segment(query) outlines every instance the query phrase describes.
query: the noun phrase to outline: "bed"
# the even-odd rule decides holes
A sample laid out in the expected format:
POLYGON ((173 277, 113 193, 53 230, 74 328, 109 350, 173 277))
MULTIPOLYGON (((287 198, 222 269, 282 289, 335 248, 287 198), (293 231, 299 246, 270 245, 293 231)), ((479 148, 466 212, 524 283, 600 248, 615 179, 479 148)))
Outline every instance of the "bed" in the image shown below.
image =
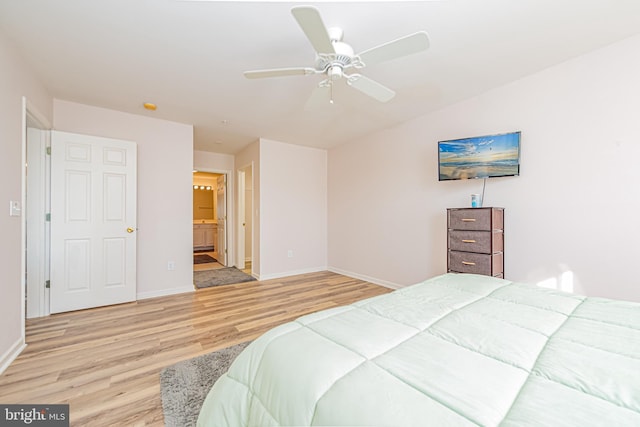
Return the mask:
POLYGON ((198 421, 199 426, 453 426, 640 426, 640 303, 586 297, 485 276, 448 273, 400 290, 345 306, 311 314, 275 328, 251 343, 214 385, 203 404, 198 421))

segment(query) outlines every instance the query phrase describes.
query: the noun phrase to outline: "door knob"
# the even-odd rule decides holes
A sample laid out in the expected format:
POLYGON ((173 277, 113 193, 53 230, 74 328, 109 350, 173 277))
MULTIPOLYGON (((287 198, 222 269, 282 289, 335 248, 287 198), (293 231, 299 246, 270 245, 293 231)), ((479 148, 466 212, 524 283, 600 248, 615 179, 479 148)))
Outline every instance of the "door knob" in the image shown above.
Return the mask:
POLYGON ((134 232, 134 228, 129 227, 126 231, 129 233, 133 233, 134 232))

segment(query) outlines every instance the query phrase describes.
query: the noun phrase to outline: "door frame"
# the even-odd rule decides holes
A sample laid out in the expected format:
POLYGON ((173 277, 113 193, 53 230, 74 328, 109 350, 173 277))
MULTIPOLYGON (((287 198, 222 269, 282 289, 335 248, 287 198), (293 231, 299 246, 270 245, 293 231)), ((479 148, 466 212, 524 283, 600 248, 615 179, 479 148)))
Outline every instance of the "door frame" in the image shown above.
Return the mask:
POLYGON ((26 319, 41 317, 49 314, 49 289, 45 287, 46 281, 50 279, 49 267, 50 263, 50 224, 46 216, 50 211, 50 156, 46 154, 50 143, 50 131, 42 129, 28 116, 27 127, 27 163, 26 200, 23 212, 26 224, 26 248, 25 283, 26 295, 26 319))
MULTIPOLYGON (((235 233, 233 232, 235 225, 235 212, 233 190, 234 192, 234 181, 233 170, 227 170, 214 168, 198 167, 194 167, 193 170, 198 172, 211 173, 226 175, 227 188, 225 193, 227 214, 227 223, 225 228, 227 245, 227 266, 234 266, 236 258, 235 256, 235 233)), ((192 207, 192 219, 193 217, 193 205, 192 207)))
MULTIPOLYGON (((27 145, 28 141, 27 132, 27 125, 35 127, 49 133, 51 125, 48 119, 24 96, 22 99, 22 154, 21 177, 21 205, 23 209, 21 216, 21 279, 20 283, 21 289, 21 319, 22 339, 26 346, 26 288, 27 284, 26 279, 26 261, 27 225, 26 216, 23 211, 27 204, 27 145)), ((39 262, 41 271, 43 271, 45 280, 49 280, 48 273, 49 259, 50 255, 48 251, 48 242, 43 239, 38 251, 45 254, 39 262)), ((49 314, 48 293, 43 284, 43 291, 38 296, 43 299, 39 304, 41 310, 39 316, 45 316, 49 314)), ((46 182, 48 182, 47 173, 47 165, 50 161, 49 156, 45 156, 45 160, 41 165, 40 172, 45 179, 45 187, 43 191, 46 199, 49 200, 50 194, 46 182)), ((46 145, 51 144, 48 135, 46 145)), ((45 217, 43 216, 41 221, 45 222, 45 217)), ((44 210, 48 210, 47 205, 44 210)))

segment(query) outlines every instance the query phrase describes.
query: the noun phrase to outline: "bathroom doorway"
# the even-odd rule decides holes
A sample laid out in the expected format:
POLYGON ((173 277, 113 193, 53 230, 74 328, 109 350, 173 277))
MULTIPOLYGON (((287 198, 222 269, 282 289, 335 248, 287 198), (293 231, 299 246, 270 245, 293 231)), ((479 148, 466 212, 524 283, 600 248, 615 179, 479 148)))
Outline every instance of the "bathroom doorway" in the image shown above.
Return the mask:
POLYGON ((200 271, 217 269, 225 267, 227 263, 226 250, 227 235, 226 218, 226 174, 193 171, 193 243, 194 271, 200 271))

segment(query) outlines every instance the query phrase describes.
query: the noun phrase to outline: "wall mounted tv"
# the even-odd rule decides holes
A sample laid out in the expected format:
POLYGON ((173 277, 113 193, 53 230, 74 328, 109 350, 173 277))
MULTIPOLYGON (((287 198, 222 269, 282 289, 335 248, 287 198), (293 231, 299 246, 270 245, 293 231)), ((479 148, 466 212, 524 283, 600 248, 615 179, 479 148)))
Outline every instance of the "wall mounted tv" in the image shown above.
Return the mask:
POLYGON ((439 181, 515 176, 519 175, 520 167, 520 147, 521 131, 508 133, 442 141, 438 141, 439 181))

